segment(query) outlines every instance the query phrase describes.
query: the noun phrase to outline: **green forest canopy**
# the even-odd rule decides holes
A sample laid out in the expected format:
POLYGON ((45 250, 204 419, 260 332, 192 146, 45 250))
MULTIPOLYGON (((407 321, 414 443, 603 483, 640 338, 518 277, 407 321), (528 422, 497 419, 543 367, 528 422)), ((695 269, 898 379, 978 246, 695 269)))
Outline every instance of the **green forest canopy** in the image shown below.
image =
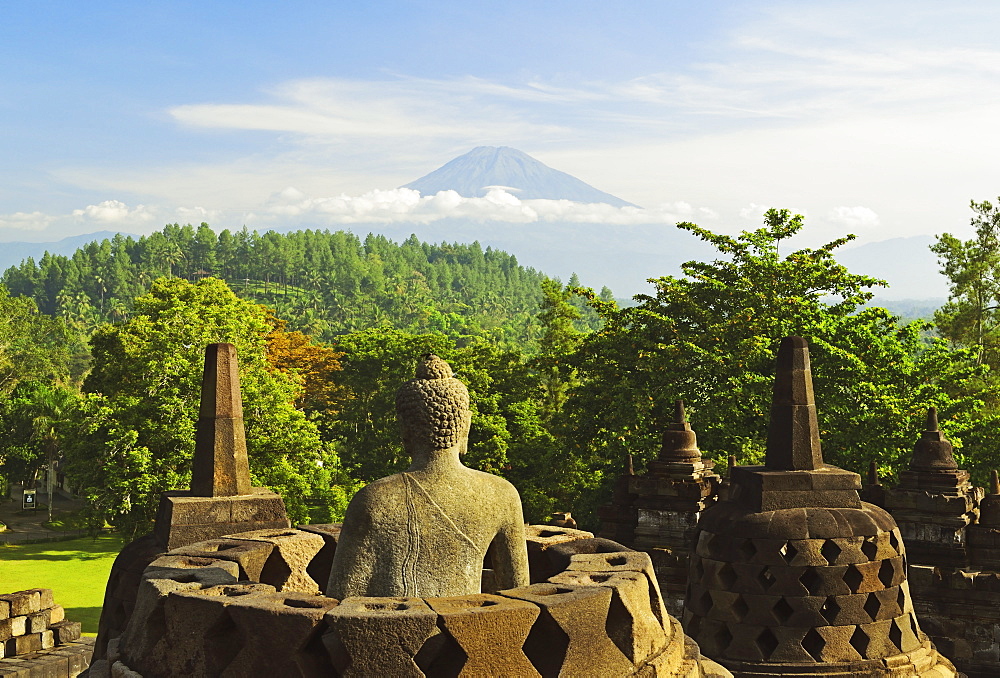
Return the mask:
MULTIPOLYGON (((117 238, 86 246, 70 257, 50 256, 8 270, 3 277, 13 296, 0 296, 1 304, 21 309, 20 339, 4 343, 32 356, 30 331, 49 341, 67 331, 91 342, 94 362, 81 394, 67 372, 85 367, 62 354, 53 362, 26 362, 0 412, 7 442, 0 441, 0 476, 30 479, 44 459, 36 447, 58 445, 92 502, 95 516, 131 533, 148 525, 156 492, 185 484, 199 368, 196 343, 230 337, 248 347, 248 387, 281 399, 270 406, 296 444, 286 449, 266 434, 252 464, 260 481, 297 497, 290 507, 302 519, 337 519, 353 487, 406 467, 393 414, 392 394, 423 352, 436 352, 450 362, 470 389, 473 413, 469 465, 505 476, 521 490, 527 519, 538 521, 554 510, 572 510, 587 528, 629 453, 641 465, 655 456, 669 404, 684 397, 704 453, 722 462, 732 453, 744 464, 762 457, 775 347, 784 335, 799 334, 810 340, 826 460, 860 472, 871 461, 891 476, 907 462, 928 405, 939 407, 942 427, 959 448, 958 457, 979 479, 1000 462, 1000 443, 992 433, 1000 419, 1000 381, 982 332, 929 337, 927 322, 904 325, 883 309, 863 307, 880 281, 852 274, 834 260, 834 251, 852 237, 781 256, 776 248, 803 228, 802 217, 771 209, 762 228, 730 238, 687 223, 677 225, 716 248, 716 260, 686 263, 681 275, 656 278, 652 292, 619 309, 607 288, 599 294, 547 280, 506 254, 474 245, 429 245, 412 238, 398 245, 380 237, 311 231, 281 235, 171 226, 144 239, 117 238), (76 405, 46 411, 52 385, 73 392, 76 405), (169 426, 156 426, 158 408, 170 409, 169 426), (126 379, 118 372, 131 363, 143 378, 126 379), (114 473, 93 474, 95 454, 114 473), (128 487, 128 507, 113 504, 128 487), (184 337, 170 329, 183 318, 184 337), (31 417, 49 422, 41 434, 31 417), (284 329, 302 329, 325 343, 284 329)), ((946 243, 942 251, 957 300, 983 316, 994 298, 968 295, 968 268, 946 243)), ((1000 228, 991 205, 974 205, 983 231, 1000 228)), ((987 250, 1000 240, 980 234, 979 241, 959 245, 987 250)), ((262 418, 257 431, 278 426, 262 418)), ((13 367, 23 363, 0 354, 13 367)))
MULTIPOLYGON (((158 277, 178 277, 193 281, 209 276, 224 279, 239 296, 267 305, 291 326, 322 340, 373 326, 388 326, 417 333, 437 333, 456 338, 486 334, 498 339, 525 344, 539 331, 534 319, 541 299, 540 284, 546 275, 520 265, 512 254, 474 244, 424 244, 413 235, 400 245, 382 236, 368 235, 363 241, 351 233, 307 230, 288 233, 222 230, 218 235, 207 223, 197 226, 172 224, 157 232, 137 239, 122 235, 85 245, 69 257, 46 253, 37 263, 30 258, 6 271, 0 280, 14 296, 32 297, 42 313, 58 316, 81 330, 90 330, 103 322, 121 321, 130 315, 132 303, 158 277)), ((599 324, 596 314, 578 302, 584 316, 581 322, 592 328, 599 324)), ((612 292, 605 288, 601 295, 610 300, 612 292)))

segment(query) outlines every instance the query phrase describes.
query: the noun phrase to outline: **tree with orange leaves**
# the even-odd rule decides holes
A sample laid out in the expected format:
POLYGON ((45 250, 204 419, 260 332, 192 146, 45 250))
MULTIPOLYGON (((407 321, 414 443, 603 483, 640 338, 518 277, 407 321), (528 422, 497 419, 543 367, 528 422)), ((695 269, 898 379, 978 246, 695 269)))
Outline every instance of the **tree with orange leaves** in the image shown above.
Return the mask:
POLYGON ((298 331, 287 331, 286 321, 277 317, 268 308, 268 322, 273 327, 267 337, 266 358, 271 367, 280 372, 291 375, 299 381, 300 390, 294 405, 313 418, 323 431, 327 428, 328 420, 339 411, 344 391, 338 382, 337 374, 342 370, 340 359, 343 354, 327 346, 313 341, 311 337, 298 331))

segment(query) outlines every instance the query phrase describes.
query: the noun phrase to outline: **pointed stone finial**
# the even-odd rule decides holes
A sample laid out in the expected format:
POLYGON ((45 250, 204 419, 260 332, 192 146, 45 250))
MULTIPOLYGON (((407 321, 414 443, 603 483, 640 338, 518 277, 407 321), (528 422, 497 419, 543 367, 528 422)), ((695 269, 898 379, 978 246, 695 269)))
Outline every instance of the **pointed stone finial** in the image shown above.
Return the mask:
POLYGON ((737 457, 734 455, 729 455, 728 460, 727 474, 727 478, 732 476, 732 471, 737 465, 737 457))
POLYGON ((977 524, 981 526, 993 529, 1000 529, 1000 477, 997 470, 992 470, 991 475, 989 493, 985 495, 979 504, 979 513, 977 524))
POLYGON ((658 460, 664 462, 694 463, 701 460, 701 452, 697 446, 696 435, 686 420, 684 405, 682 400, 675 400, 674 417, 672 422, 668 424, 662 435, 662 445, 658 460))
POLYGON ((245 495, 251 491, 236 348, 231 343, 210 344, 206 347, 200 411, 197 429, 191 488, 193 496, 211 497, 245 495))
POLYGON ((867 486, 877 486, 881 485, 877 466, 875 461, 871 459, 869 466, 867 477, 867 486))
POLYGON ((937 412, 935 407, 928 408, 926 429, 916 444, 910 466, 910 470, 920 472, 941 472, 958 471, 958 466, 953 455, 953 447, 938 428, 937 412))
POLYGON ((789 336, 782 340, 777 353, 775 377, 765 463, 769 470, 813 470, 824 466, 821 449, 807 342, 803 337, 789 336))

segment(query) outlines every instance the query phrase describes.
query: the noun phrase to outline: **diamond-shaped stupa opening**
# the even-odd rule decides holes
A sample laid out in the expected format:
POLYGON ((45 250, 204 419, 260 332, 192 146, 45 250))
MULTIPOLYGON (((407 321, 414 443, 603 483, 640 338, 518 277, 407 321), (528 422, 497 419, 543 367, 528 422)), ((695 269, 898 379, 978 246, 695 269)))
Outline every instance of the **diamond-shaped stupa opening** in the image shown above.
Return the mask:
POLYGON ((888 636, 893 645, 898 651, 902 652, 902 644, 903 632, 899 625, 898 620, 894 619, 890 625, 888 636))
POLYGON ((854 565, 850 565, 846 570, 843 576, 844 581, 849 587, 852 593, 858 593, 859 588, 864 580, 864 574, 854 565))
POLYGON ((827 561, 828 565, 833 565, 842 552, 842 548, 831 539, 827 539, 821 549, 821 554, 827 561))
POLYGON ((849 641, 852 647, 860 654, 862 658, 868 658, 867 655, 868 649, 870 645, 870 639, 861 626, 857 626, 849 641))
POLYGON ((806 569, 800 577, 799 581, 803 584, 809 593, 809 595, 818 595, 824 583, 822 577, 815 568, 810 567, 806 569))
POLYGON ((769 659, 778 647, 779 642, 773 631, 769 627, 765 627, 758 636, 755 642, 762 654, 765 660, 769 659))
POLYGON ((776 580, 776 578, 771 573, 769 567, 763 567, 757 577, 758 581, 764 591, 767 592, 776 580))
POLYGON ((743 598, 742 596, 737 596, 736 600, 732 604, 731 608, 738 621, 741 623, 749 612, 749 606, 743 598))
POLYGON ((876 620, 881 609, 881 601, 875 593, 869 593, 863 607, 865 611, 870 617, 872 621, 876 620))
POLYGON ((862 553, 871 561, 875 560, 878 550, 878 546, 875 537, 870 536, 864 538, 861 548, 862 553))
POLYGON ((892 586, 895 575, 895 568, 893 560, 887 559, 882 561, 882 563, 879 569, 878 577, 883 586, 887 588, 892 586))
POLYGON ((841 607, 834 596, 830 596, 821 608, 820 612, 830 625, 833 625, 834 621, 841 611, 841 607))
POLYGON ((825 640, 819 632, 814 628, 810 628, 803 638, 801 644, 803 648, 816 662, 822 662, 821 656, 826 644, 825 640))
POLYGON ((724 563, 717 569, 717 577, 719 582, 724 590, 730 590, 735 583, 738 577, 737 574, 729 563, 724 563))
POLYGON ((772 613, 781 625, 785 625, 794 613, 794 609, 783 596, 776 603, 772 609, 772 613))
POLYGON ((707 616, 711 610, 714 604, 714 602, 710 592, 706 590, 700 598, 700 603, 703 616, 707 616))

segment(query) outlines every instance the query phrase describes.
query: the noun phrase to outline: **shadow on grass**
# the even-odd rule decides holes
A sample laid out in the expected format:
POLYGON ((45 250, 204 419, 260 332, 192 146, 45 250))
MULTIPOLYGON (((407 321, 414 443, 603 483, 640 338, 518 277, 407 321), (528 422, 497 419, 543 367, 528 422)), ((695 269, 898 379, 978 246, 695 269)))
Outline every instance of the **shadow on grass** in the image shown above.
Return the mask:
POLYGON ((98 631, 98 626, 102 607, 65 607, 66 619, 81 622, 82 628, 82 632, 96 634, 98 631))
POLYGON ((86 537, 67 541, 30 544, 0 545, 0 560, 14 561, 19 560, 35 560, 56 561, 89 560, 104 558, 111 554, 117 554, 123 546, 124 542, 119 536, 103 536, 96 539, 86 537))

